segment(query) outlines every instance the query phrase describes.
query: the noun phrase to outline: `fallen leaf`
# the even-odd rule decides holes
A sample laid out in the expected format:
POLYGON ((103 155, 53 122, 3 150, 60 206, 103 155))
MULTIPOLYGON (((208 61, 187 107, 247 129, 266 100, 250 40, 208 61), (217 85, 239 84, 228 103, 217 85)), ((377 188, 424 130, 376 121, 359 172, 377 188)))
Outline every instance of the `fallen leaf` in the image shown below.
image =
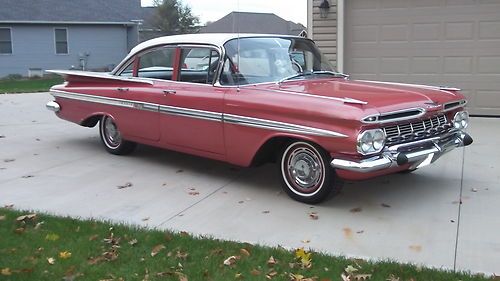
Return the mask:
POLYGON ((5 135, 0 135, 0 138, 5 138, 5 135))
POLYGON ((32 175, 26 175, 22 176, 22 178, 31 178, 35 176, 32 175))
POLYGON ((478 192, 478 189, 474 188, 473 189, 472 187, 471 192, 478 192))
POLYGON ((42 222, 38 222, 34 227, 35 230, 37 230, 41 228, 41 227, 44 223, 44 221, 40 221, 42 222))
POLYGON ((236 273, 235 275, 235 279, 243 279, 244 277, 242 273, 236 273))
POLYGON ((358 269, 351 265, 349 265, 343 270, 349 275, 350 275, 358 271, 358 269))
POLYGON ((185 231, 180 231, 180 235, 183 236, 189 236, 189 233, 185 231))
POLYGON ((261 212, 264 214, 268 214, 271 212, 268 210, 266 210, 261 212))
POLYGON ((272 256, 268 259, 267 264, 267 265, 271 267, 275 265, 276 263, 277 265, 277 260, 272 256))
POLYGON ((310 240, 308 239, 305 239, 300 241, 303 243, 310 243, 310 240))
POLYGON ((137 239, 133 239, 129 241, 128 244, 132 246, 136 245, 138 242, 138 240, 137 239))
POLYGON ((23 215, 16 218, 16 221, 20 222, 23 221, 34 220, 32 219, 36 218, 36 214, 30 214, 26 215, 23 215))
POLYGON ((350 275, 346 275, 343 273, 342 272, 341 277, 342 281, 351 281, 350 275))
POLYGON ((319 217, 317 213, 316 212, 313 212, 309 213, 309 218, 313 220, 318 220, 319 217))
POLYGON ((12 162, 16 160, 12 158, 8 158, 10 159, 4 159, 3 161, 7 163, 8 162, 12 162))
POLYGON ((21 228, 17 228, 13 231, 17 234, 20 234, 24 233, 25 229, 24 227, 19 227, 21 228))
POLYGON ((151 218, 149 217, 144 217, 146 218, 142 218, 142 221, 147 221, 151 218))
POLYGON ((187 194, 194 196, 201 194, 200 193, 196 191, 192 191, 187 194))
POLYGON ((12 273, 10 269, 11 268, 4 268, 2 269, 1 270, 1 274, 5 276, 9 276, 13 274, 12 273))
POLYGON ((72 255, 72 253, 67 251, 64 251, 59 253, 59 258, 64 259, 69 259, 72 255))
POLYGON ((243 248, 241 249, 240 250, 240 254, 244 256, 250 256, 250 253, 247 249, 243 248))
POLYGON ((360 230, 355 233, 360 234, 364 233, 364 230, 360 230))
POLYGON ((392 274, 385 280, 390 281, 400 281, 400 278, 392 274))
POLYGON ((55 263, 55 259, 51 257, 49 258, 47 258, 47 262, 51 265, 54 265, 55 263))
POLYGON ((158 245, 154 247, 153 248, 151 252, 151 256, 153 257, 157 255, 160 251, 166 248, 165 245, 161 244, 158 245))
POLYGON ((299 262, 301 267, 304 268, 309 268, 312 266, 312 262, 311 253, 306 252, 303 248, 299 248, 295 250, 295 257, 298 261, 299 262))
POLYGON ((40 141, 40 139, 38 138, 34 139, 37 141, 40 141))
POLYGON ((380 205, 385 208, 391 208, 391 206, 389 204, 383 203, 380 205))
POLYGON ((266 278, 269 279, 271 279, 278 275, 278 272, 274 271, 276 270, 272 270, 266 274, 266 278))
POLYGON ((90 241, 94 241, 98 239, 97 238, 100 236, 97 234, 93 234, 95 235, 90 236, 88 240, 90 241))
POLYGON ((182 173, 183 171, 184 170, 180 169, 175 172, 177 173, 182 173))
POLYGON ((128 182, 123 185, 118 185, 117 187, 118 189, 122 189, 130 187, 134 186, 133 185, 133 184, 129 182, 128 182))
POLYGON ((231 256, 227 258, 223 261, 223 264, 227 266, 231 266, 235 264, 236 262, 240 257, 238 256, 231 256))
POLYGON ((421 252, 422 248, 422 246, 418 245, 411 245, 409 246, 410 250, 412 250, 416 252, 421 252))
POLYGON ((304 278, 304 276, 299 274, 294 274, 290 273, 290 275, 291 281, 302 281, 304 278))
POLYGON ((176 258, 184 260, 187 259, 187 258, 189 254, 187 252, 177 251, 176 254, 176 258))
POLYGON ((6 216, 5 215, 1 215, 0 217, 0 221, 2 221, 6 219, 6 216))
POLYGON ((245 202, 246 201, 238 201, 239 204, 241 204, 245 202))
POLYGON ((349 211, 352 213, 357 213, 362 211, 362 208, 360 207, 355 207, 357 208, 353 208, 349 211))
POLYGON ((252 269, 250 272, 251 275, 255 276, 259 276, 261 273, 262 272, 256 269, 252 269))

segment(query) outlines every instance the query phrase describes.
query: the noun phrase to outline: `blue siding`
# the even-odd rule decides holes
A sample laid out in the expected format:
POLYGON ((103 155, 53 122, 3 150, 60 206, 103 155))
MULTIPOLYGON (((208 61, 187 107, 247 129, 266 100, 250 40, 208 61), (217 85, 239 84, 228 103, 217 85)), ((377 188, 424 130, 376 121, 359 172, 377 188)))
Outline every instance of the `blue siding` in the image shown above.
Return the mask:
POLYGON ((28 76, 28 69, 33 68, 40 68, 44 70, 51 69, 69 69, 73 66, 77 69, 80 65, 79 59, 81 54, 89 54, 87 61, 87 69, 97 69, 117 65, 125 56, 132 45, 136 45, 130 40, 137 40, 137 38, 130 38, 132 34, 137 31, 136 27, 128 27, 121 25, 8 25, 2 24, 0 27, 11 27, 13 53, 9 55, 0 54, 0 78, 10 74, 20 74, 24 76, 28 76), (54 28, 67 28, 68 32, 68 48, 69 54, 56 54, 54 32, 54 28))

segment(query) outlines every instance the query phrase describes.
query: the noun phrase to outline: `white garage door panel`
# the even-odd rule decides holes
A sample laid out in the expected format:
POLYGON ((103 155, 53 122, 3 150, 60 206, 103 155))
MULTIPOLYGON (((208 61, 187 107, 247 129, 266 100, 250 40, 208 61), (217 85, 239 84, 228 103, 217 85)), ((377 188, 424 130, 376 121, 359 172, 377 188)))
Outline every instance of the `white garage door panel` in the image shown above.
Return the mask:
POLYGON ((345 71, 357 79, 370 79, 452 86, 462 88, 469 99, 469 109, 473 114, 500 115, 500 0, 350 0, 346 2, 345 63, 345 71))

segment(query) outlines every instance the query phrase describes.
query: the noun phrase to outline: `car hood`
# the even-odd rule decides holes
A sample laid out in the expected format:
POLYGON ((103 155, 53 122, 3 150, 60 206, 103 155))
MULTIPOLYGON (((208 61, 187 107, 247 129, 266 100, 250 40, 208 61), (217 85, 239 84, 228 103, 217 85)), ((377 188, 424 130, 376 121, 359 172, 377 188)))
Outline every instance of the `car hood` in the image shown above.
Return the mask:
POLYGON ((312 79, 296 81, 288 81, 280 84, 266 85, 274 90, 283 91, 293 93, 303 93, 325 97, 342 98, 346 98, 366 102, 368 107, 373 108, 382 113, 416 107, 429 108, 449 102, 464 98, 462 94, 458 93, 458 89, 443 88, 430 86, 372 81, 350 80, 337 78, 331 79, 312 79))

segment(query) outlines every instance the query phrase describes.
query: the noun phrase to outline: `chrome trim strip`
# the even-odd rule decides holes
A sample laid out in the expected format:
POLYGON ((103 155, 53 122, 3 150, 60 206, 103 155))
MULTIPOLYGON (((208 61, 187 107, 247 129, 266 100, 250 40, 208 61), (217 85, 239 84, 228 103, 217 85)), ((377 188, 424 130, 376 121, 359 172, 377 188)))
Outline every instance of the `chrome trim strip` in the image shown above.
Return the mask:
POLYGON ((51 90, 51 94, 55 97, 65 98, 83 101, 103 104, 148 111, 193 118, 219 122, 225 122, 245 126, 274 130, 287 132, 304 134, 331 137, 347 137, 347 135, 332 131, 316 128, 271 120, 255 118, 209 111, 171 106, 135 101, 114 98, 93 96, 85 94, 75 93, 57 90, 51 90))
MULTIPOLYGON (((360 100, 350 98, 346 97, 342 98, 334 97, 322 96, 304 93, 294 92, 283 90, 274 90, 280 93, 296 95, 310 97, 325 99, 339 101, 345 103, 359 104, 364 105, 368 104, 368 102, 360 100)), ((274 83, 272 82, 265 82, 268 83, 274 83)), ((249 85, 244 85, 247 86, 249 85)))
POLYGON ((426 111, 424 108, 417 107, 419 108, 412 108, 394 111, 378 114, 374 114, 366 116, 360 120, 364 123, 371 124, 382 124, 386 123, 402 121, 409 120, 421 117, 421 116, 425 115, 426 111), (420 113, 410 116, 408 116, 397 118, 379 121, 379 117, 395 114, 408 112, 409 111, 419 111, 420 113), (376 117, 375 121, 367 121, 367 119, 372 118, 372 117, 376 117))
POLYGON ((65 98, 83 101, 103 104, 136 109, 157 112, 159 111, 159 105, 156 104, 130 100, 97 96, 92 95, 69 92, 58 90, 50 90, 51 94, 55 97, 65 98))
POLYGON ((118 76, 108 73, 90 72, 86 71, 68 70, 47 70, 44 72, 52 73, 64 76, 65 75, 71 75, 85 77, 105 79, 122 81, 135 83, 139 83, 153 85, 154 83, 153 81, 140 78, 141 77, 126 77, 118 76))
POLYGON ((222 122, 223 118, 223 114, 221 113, 201 110, 185 108, 170 106, 160 105, 159 107, 159 111, 160 113, 173 115, 201 119, 205 120, 222 122))
POLYGON ((347 137, 347 135, 332 131, 322 129, 299 125, 276 121, 274 121, 256 118, 251 117, 247 117, 229 114, 223 114, 223 118, 224 122, 251 127, 275 130, 286 132, 297 133, 320 136, 335 137, 347 137))
POLYGON ((363 82, 367 82, 377 84, 393 85, 400 86, 404 86, 421 88, 437 90, 448 91, 460 91, 461 89, 453 87, 443 86, 436 86, 420 84, 411 84, 407 83, 391 82, 378 81, 368 80, 357 80, 355 81, 363 82))

